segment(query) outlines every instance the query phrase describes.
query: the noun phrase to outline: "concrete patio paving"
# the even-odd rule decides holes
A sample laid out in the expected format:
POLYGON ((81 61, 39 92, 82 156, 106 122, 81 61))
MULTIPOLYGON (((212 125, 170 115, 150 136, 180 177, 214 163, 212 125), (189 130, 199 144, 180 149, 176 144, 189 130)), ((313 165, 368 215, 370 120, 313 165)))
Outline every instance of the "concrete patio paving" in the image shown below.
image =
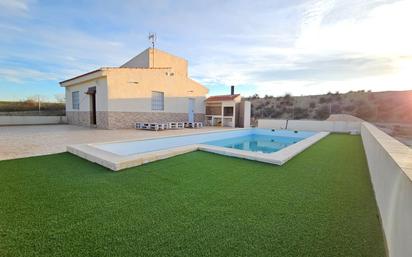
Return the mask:
POLYGON ((19 158, 65 152, 67 145, 88 143, 105 142, 133 139, 142 139, 158 136, 168 136, 190 134, 195 134, 200 132, 215 131, 229 128, 213 127, 207 127, 199 129, 166 130, 164 131, 147 131, 130 129, 116 130, 105 130, 69 125, 36 125, 32 126, 0 126, 0 160, 14 159, 19 158))

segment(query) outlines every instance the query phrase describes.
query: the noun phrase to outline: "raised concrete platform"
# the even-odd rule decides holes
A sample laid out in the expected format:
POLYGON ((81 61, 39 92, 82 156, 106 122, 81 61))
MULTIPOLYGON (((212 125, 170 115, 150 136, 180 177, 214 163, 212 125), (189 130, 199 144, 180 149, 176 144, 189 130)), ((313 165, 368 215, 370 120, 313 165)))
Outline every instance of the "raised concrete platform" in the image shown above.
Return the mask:
POLYGON ((70 125, 32 125, 28 126, 0 126, 0 160, 14 159, 35 156, 51 154, 65 152, 68 145, 88 144, 102 142, 129 140, 138 140, 150 138, 156 138, 166 136, 188 135, 216 131, 225 131, 230 128, 216 127, 207 127, 195 129, 186 129, 157 131, 150 131, 131 129, 106 130, 70 125))

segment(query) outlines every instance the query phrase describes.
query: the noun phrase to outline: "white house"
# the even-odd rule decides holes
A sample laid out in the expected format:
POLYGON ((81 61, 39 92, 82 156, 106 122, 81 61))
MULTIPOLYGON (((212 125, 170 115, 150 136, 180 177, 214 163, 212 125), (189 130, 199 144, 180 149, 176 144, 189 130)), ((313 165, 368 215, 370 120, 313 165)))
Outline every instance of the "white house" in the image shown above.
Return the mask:
POLYGON ((60 82, 61 86, 65 87, 66 95, 66 113, 69 124, 74 124, 108 129, 125 128, 132 128, 135 122, 204 121, 205 117, 205 101, 208 89, 188 77, 188 61, 157 49, 149 48, 119 67, 101 68, 73 78, 60 82))

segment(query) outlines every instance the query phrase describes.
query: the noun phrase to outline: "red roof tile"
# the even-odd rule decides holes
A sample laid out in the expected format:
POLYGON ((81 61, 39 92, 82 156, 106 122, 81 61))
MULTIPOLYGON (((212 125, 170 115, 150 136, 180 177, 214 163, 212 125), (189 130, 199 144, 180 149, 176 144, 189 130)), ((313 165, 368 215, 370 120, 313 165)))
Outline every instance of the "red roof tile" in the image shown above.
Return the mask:
POLYGON ((241 95, 239 94, 236 94, 232 95, 223 95, 211 96, 206 99, 206 101, 229 101, 233 100, 237 97, 241 95))

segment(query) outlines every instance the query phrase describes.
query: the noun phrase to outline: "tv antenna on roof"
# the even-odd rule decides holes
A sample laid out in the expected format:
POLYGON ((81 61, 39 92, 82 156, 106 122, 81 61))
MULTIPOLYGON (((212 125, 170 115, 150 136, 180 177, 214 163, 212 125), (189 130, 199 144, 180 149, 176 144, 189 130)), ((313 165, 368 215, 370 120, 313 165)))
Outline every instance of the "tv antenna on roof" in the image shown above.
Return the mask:
POLYGON ((157 37, 156 39, 156 34, 154 33, 149 33, 148 39, 150 40, 153 50, 154 48, 155 44, 157 37))
POLYGON ((157 38, 155 33, 149 33, 149 34, 148 38, 151 43, 153 51, 152 49, 152 69, 154 66, 154 53, 155 43, 157 38))

